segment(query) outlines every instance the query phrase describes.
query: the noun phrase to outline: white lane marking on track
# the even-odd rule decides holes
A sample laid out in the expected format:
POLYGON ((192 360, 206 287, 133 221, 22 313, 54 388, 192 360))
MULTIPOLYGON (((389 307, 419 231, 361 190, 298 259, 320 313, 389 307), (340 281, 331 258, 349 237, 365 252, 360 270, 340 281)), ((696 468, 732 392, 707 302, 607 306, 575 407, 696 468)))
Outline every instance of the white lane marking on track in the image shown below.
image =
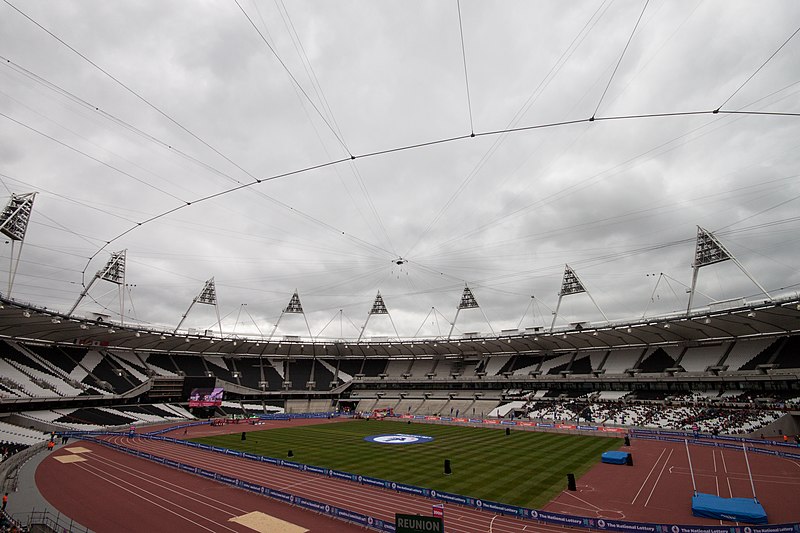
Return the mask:
POLYGON ((716 450, 712 450, 713 466, 715 474, 717 471, 716 452, 716 450))
POLYGON ((651 469, 631 503, 633 505, 643 489, 655 469, 664 453, 666 452, 667 448, 664 448, 651 469))
POLYGON ((600 510, 600 508, 570 493, 565 491, 564 494, 568 495, 587 505, 596 510, 600 510))
POLYGON ((585 511, 589 511, 593 512, 600 509, 596 508, 594 509, 575 505, 563 502, 553 502, 554 505, 558 505, 571 507, 585 511))
POLYGON ((489 527, 489 533, 492 533, 492 529, 494 521, 495 521, 498 516, 499 515, 495 515, 490 522, 489 527))
MULTIPOLYGON (((77 465, 82 468, 82 469, 104 481, 116 486, 121 489, 145 501, 197 526, 213 533, 219 529, 211 529, 179 513, 143 496, 140 494, 111 481, 104 477, 91 471, 87 468, 84 468, 83 465, 77 465)), ((237 531, 220 524, 216 524, 214 525, 218 525, 230 531, 237 531)), ((183 508, 168 502, 175 507, 183 508)), ((203 517, 205 519, 213 522, 214 521, 203 517)), ((192 514, 198 514, 191 511, 192 514)))
POLYGON ((188 490, 185 486, 169 482, 160 477, 145 473, 107 458, 99 458, 103 456, 93 456, 94 462, 99 462, 122 472, 128 476, 138 478, 145 482, 153 484, 168 491, 185 497, 194 499, 199 501, 204 500, 211 502, 206 504, 210 507, 225 512, 226 511, 213 504, 219 504, 234 510, 238 513, 245 513, 247 510, 222 502, 217 501, 213 498, 188 490), (173 489, 168 486, 177 487, 177 489, 173 489))
POLYGON ((646 501, 644 505, 646 508, 653 494, 670 459, 674 449, 672 449, 666 459, 658 476, 655 481, 646 501))

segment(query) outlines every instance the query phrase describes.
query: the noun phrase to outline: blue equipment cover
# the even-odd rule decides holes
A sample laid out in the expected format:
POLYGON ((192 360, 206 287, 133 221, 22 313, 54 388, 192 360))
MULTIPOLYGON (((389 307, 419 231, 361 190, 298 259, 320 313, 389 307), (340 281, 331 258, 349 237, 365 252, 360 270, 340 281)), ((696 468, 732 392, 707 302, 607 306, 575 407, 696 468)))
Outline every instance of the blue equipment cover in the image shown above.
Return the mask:
POLYGON ((767 524, 767 515, 762 505, 752 498, 724 498, 710 494, 698 493, 692 497, 692 512, 694 516, 757 524, 767 524))
POLYGON ((616 464, 620 464, 625 465, 628 458, 629 452, 612 451, 608 451, 603 453, 601 457, 601 462, 604 463, 616 464))

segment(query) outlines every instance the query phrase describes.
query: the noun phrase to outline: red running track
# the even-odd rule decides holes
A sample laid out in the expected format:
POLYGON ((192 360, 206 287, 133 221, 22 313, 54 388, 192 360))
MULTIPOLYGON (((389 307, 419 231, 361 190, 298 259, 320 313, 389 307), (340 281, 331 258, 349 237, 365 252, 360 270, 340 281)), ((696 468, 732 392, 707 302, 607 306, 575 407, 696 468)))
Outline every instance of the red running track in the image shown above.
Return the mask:
POLYGON ((246 491, 234 489, 216 482, 115 451, 99 444, 83 441, 60 446, 41 462, 35 473, 35 481, 40 492, 52 505, 76 522, 98 533, 113 532, 169 531, 173 533, 188 532, 220 532, 253 533, 254 530, 229 520, 256 510, 299 526, 312 533, 339 532, 349 533, 364 532, 363 528, 275 501, 246 491), (65 464, 55 458, 74 455, 65 449, 80 446, 92 451, 80 454, 86 461, 65 464))
MULTIPOLYGON (((671 524, 721 525, 721 521, 695 517, 691 513, 691 499, 693 488, 685 444, 633 439, 631 447, 623 449, 633 454, 634 467, 599 463, 578 481, 578 492, 564 491, 544 508, 548 511, 600 518, 671 524)), ((782 458, 747 452, 757 498, 766 510, 770 523, 786 523, 800 521, 800 462, 782 458)), ((690 445, 689 450, 698 492, 714 494, 723 497, 738 497, 751 498, 753 494, 743 452, 739 450, 690 445)))

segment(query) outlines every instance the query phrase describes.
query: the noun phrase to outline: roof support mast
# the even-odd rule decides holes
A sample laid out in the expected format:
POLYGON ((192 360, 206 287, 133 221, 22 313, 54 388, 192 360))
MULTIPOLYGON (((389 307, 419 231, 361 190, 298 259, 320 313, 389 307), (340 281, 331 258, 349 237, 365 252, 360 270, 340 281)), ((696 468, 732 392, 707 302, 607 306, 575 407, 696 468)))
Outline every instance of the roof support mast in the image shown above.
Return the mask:
POLYGON ((83 299, 86 296, 96 280, 100 279, 111 282, 117 285, 119 289, 120 311, 120 325, 124 325, 124 291, 125 281, 126 249, 118 252, 112 253, 111 257, 103 268, 96 273, 90 282, 84 289, 77 300, 67 313, 68 315, 72 315, 75 310, 83 299))
POLYGON ((278 328, 281 320, 285 314, 302 314, 311 340, 313 341, 314 337, 310 329, 308 321, 301 304, 297 290, 295 290, 288 305, 281 313, 273 329, 267 340, 271 340, 278 328))
POLYGON ((220 337, 223 336, 220 316, 215 288, 214 276, 212 278, 206 281, 202 290, 199 295, 194 298, 178 324, 172 333, 177 333, 180 327, 184 322, 195 303, 213 305, 215 308, 217 319, 217 323, 220 333, 220 337))
MULTIPOLYGON (((456 314, 447 337, 447 339, 450 339, 460 312, 463 309, 467 309, 480 308, 477 301, 469 287, 465 284, 461 299, 457 308, 456 314)), ((489 326, 493 336, 494 332, 488 319, 481 309, 481 313, 489 326)))
POLYGON ((553 319, 550 328, 550 332, 553 331, 563 296, 568 295, 581 293, 585 292, 591 301, 600 312, 606 322, 610 322, 605 314, 585 287, 574 271, 570 268, 568 264, 565 264, 565 269, 561 288, 558 295, 558 300, 556 308, 553 314, 553 319))
POLYGON ((12 193, 11 198, 0 215, 0 232, 6 236, 11 240, 11 249, 8 288, 7 297, 11 297, 12 290, 15 277, 18 267, 25 236, 32 209, 34 199, 37 192, 16 195, 12 193), (18 251, 15 246, 18 241, 20 244, 18 251))
POLYGON ((378 291, 372 307, 363 326, 360 331, 357 341, 359 343, 365 331, 370 318, 373 315, 387 315, 393 327, 397 339, 401 338, 400 337, 395 325, 379 291, 378 291))
POLYGON ((689 314, 691 310, 699 271, 701 267, 730 260, 766 295, 769 300, 773 300, 771 296, 766 290, 745 268, 724 246, 712 233, 697 225, 697 233, 696 246, 694 260, 692 264, 693 269, 691 287, 689 291, 689 299, 686 313, 689 314))

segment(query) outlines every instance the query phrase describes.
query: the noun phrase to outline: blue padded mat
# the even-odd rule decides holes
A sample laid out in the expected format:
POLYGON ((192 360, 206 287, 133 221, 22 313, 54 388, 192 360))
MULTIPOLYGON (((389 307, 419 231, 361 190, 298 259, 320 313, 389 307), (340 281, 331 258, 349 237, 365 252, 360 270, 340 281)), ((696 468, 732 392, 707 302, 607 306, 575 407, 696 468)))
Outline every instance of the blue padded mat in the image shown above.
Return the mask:
POLYGON ((767 515, 762 505, 758 503, 752 498, 724 498, 710 494, 698 493, 692 497, 692 512, 694 516, 757 524, 767 524, 767 515))
POLYGON ((626 464, 627 459, 629 454, 628 452, 612 451, 608 451, 603 453, 601 457, 601 462, 605 463, 614 464, 626 464))

